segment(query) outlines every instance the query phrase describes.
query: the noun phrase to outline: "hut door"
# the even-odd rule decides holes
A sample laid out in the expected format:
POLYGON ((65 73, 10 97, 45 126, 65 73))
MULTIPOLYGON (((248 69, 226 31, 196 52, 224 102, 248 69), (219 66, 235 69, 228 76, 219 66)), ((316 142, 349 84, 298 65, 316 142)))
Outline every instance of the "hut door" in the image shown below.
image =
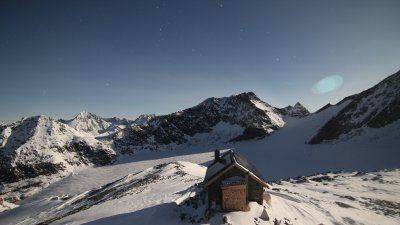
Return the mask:
POLYGON ((224 211, 245 211, 247 207, 246 194, 246 187, 245 183, 240 185, 234 185, 226 186, 222 187, 222 207, 224 211))

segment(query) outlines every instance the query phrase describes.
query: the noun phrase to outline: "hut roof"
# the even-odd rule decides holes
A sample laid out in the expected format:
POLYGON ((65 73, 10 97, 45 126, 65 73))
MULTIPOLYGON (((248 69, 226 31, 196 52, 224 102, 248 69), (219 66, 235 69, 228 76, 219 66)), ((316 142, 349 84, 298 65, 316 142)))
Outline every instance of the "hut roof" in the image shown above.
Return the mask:
POLYGON ((248 160, 236 153, 235 153, 231 150, 229 150, 221 156, 219 160, 213 162, 208 168, 205 176, 204 183, 205 184, 207 185, 212 180, 216 177, 222 173, 229 167, 233 166, 237 166, 238 168, 243 170, 258 180, 264 185, 262 186, 268 186, 265 181, 261 174, 248 160))

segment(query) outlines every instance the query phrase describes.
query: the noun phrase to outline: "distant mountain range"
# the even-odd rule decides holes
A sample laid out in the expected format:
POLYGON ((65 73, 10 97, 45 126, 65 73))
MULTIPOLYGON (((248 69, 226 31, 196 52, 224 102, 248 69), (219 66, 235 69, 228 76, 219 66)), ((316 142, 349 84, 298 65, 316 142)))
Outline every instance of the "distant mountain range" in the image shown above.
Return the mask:
MULTIPOLYGON (((285 126, 285 120, 291 117, 301 118, 310 115, 309 111, 299 103, 283 108, 274 107, 261 100, 252 91, 222 98, 209 98, 196 106, 167 115, 142 115, 133 121, 116 118, 103 118, 88 112, 81 112, 75 118, 68 120, 57 120, 44 116, 37 116, 28 118, 9 124, 0 124, 0 183, 6 183, 15 182, 23 179, 62 172, 67 174, 82 166, 91 165, 104 165, 112 163, 119 155, 130 154, 143 149, 155 150, 162 149, 173 149, 177 146, 234 142, 263 138, 269 135, 285 126)), ((326 141, 337 139, 352 132, 357 132, 365 127, 379 128, 390 124, 399 119, 400 99, 400 73, 398 72, 377 85, 361 93, 346 98, 337 104, 345 106, 340 112, 328 120, 324 126, 309 140, 309 144, 317 144, 326 141)), ((328 105, 316 113, 333 106, 328 105)))

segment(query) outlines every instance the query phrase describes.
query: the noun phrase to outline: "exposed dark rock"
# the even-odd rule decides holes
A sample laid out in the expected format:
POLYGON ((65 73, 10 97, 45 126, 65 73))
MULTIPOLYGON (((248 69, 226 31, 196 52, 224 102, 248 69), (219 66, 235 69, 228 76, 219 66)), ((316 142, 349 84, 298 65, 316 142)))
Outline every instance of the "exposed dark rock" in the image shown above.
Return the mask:
POLYGON ((61 171, 65 168, 62 164, 56 164, 44 162, 37 162, 39 163, 29 165, 17 163, 16 166, 7 168, 1 168, 0 171, 0 183, 9 183, 18 181, 22 179, 31 178, 36 177, 42 175, 49 175, 57 173, 61 171))
POLYGON ((131 125, 114 135, 114 140, 116 148, 121 152, 125 153, 144 148, 153 149, 157 149, 161 146, 172 144, 180 145, 187 142, 193 136, 200 133, 209 133, 220 122, 233 125, 238 125, 245 130, 235 138, 221 141, 237 141, 246 140, 263 137, 271 131, 279 129, 282 125, 275 123, 266 112, 266 110, 280 117, 278 110, 262 101, 252 92, 249 92, 223 98, 211 98, 207 99, 198 105, 175 113, 161 116, 142 116, 131 125), (264 108, 259 108, 256 103, 262 105, 264 108))
POLYGON ((339 202, 335 202, 337 205, 343 208, 354 208, 354 207, 345 203, 339 202))
POLYGON ((293 183, 304 183, 309 182, 308 178, 304 176, 300 176, 293 178, 294 179, 293 183))
POLYGON ((290 106, 290 105, 284 108, 278 109, 277 109, 281 114, 293 117, 304 117, 309 115, 310 113, 301 103, 297 102, 294 106, 290 106))
POLYGON ((73 143, 69 146, 66 148, 70 151, 77 152, 80 157, 81 157, 81 161, 86 164, 88 163, 92 163, 99 166, 106 165, 111 163, 115 160, 116 156, 116 155, 109 151, 110 150, 99 148, 95 148, 89 145, 82 141, 80 142, 75 142, 73 143))
POLYGON ((317 177, 310 178, 310 180, 318 182, 332 181, 335 179, 329 176, 319 176, 317 177))
MULTIPOLYGON (((0 178, 0 183, 7 183, 16 182, 20 180, 28 178, 33 178, 42 175, 51 175, 65 170, 66 165, 62 163, 56 163, 37 160, 32 160, 34 161, 30 163, 26 163, 16 162, 14 166, 8 166, 14 161, 12 157, 1 157, 0 178)), ((75 161, 67 161, 65 162, 71 165, 76 165, 87 164, 91 163, 95 165, 106 165, 112 163, 115 159, 116 155, 108 150, 100 148, 96 149, 90 146, 83 142, 75 142, 68 146, 65 146, 64 151, 75 152, 77 153, 78 157, 73 160, 75 161)))
POLYGON ((360 201, 361 205, 362 205, 375 211, 379 213, 383 213, 386 216, 400 217, 400 203, 396 202, 378 199, 367 198, 363 198, 364 201, 360 201))
POLYGON ((400 109, 400 71, 385 79, 373 87, 367 90, 355 95, 347 97, 336 105, 346 104, 342 110, 332 118, 319 130, 317 134, 313 136, 309 142, 311 144, 317 144, 322 142, 336 139, 341 135, 354 131, 363 127, 379 128, 383 127, 400 119, 400 113, 398 113, 400 109))

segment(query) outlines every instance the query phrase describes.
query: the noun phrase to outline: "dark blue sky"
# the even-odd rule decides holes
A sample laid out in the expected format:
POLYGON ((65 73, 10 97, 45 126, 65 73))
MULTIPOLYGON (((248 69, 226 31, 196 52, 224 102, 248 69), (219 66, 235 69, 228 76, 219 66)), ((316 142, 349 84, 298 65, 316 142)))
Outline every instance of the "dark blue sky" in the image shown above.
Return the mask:
POLYGON ((165 114, 193 106, 209 96, 227 96, 245 91, 253 91, 263 100, 277 107, 292 105, 299 101, 313 112, 329 102, 334 103, 349 95, 366 89, 400 69, 400 1, 369 0, 335 1, 320 0, 310 1, 136 1, 4 1, 0 2, 0 75, 1 79, 0 98, 1 103, 0 120, 8 122, 27 116, 42 114, 58 118, 70 118, 84 109, 105 117, 117 116, 133 119, 143 113, 165 114), (340 76, 344 82, 337 89, 326 93, 315 93, 312 88, 319 80, 332 75, 340 76))

